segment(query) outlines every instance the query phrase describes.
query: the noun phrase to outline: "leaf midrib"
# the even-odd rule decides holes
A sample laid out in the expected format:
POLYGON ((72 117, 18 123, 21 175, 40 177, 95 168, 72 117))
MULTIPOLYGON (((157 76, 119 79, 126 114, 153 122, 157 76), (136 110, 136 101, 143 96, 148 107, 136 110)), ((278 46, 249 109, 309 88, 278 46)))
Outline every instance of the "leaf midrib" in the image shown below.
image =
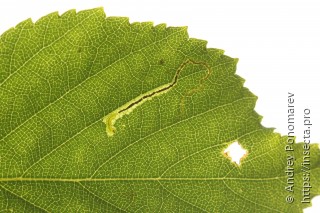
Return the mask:
POLYGON ((194 177, 190 178, 186 177, 160 177, 138 178, 140 177, 130 178, 123 177, 115 178, 22 178, 18 177, 10 178, 0 178, 0 182, 14 182, 18 181, 35 182, 39 181, 42 182, 97 182, 118 181, 217 181, 232 180, 253 181, 264 181, 277 180, 288 177, 286 176, 273 176, 275 177, 255 178, 233 177, 216 177, 208 178, 194 177))

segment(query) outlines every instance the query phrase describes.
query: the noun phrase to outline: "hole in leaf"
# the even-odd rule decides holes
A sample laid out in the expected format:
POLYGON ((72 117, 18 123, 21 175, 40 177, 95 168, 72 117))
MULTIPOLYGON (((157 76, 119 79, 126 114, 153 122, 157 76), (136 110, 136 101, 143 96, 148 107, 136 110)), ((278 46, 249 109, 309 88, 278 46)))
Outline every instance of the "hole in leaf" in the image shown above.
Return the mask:
POLYGON ((238 165, 240 165, 240 161, 245 157, 246 157, 248 152, 240 145, 238 141, 236 141, 231 144, 224 150, 224 154, 233 162, 234 162, 238 165))

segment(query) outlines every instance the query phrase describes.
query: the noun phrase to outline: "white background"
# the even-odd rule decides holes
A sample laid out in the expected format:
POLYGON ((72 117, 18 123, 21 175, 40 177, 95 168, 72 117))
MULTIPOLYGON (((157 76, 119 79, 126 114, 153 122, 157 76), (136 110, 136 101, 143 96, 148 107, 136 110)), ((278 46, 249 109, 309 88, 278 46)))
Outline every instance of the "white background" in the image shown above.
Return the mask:
MULTIPOLYGON (((320 138, 320 122, 320 105, 318 91, 320 91, 319 57, 320 45, 320 2, 309 0, 215 0, 206 1, 202 0, 191 1, 145 0, 109 0, 83 0, 79 1, 64 0, 6 0, 0 2, 0 34, 24 20, 31 17, 34 21, 47 14, 58 10, 60 14, 70 9, 80 10, 103 6, 107 16, 123 16, 130 17, 130 21, 152 21, 156 24, 165 23, 169 26, 188 26, 189 36, 209 41, 207 46, 226 50, 224 54, 240 59, 236 73, 246 79, 245 85, 259 98, 257 102, 256 111, 263 116, 262 124, 267 127, 276 127, 276 131, 282 134, 287 134, 287 92, 295 93, 296 125, 297 139, 302 142, 303 130, 303 108, 310 108, 312 118, 312 140, 319 142, 320 138)), ((320 212, 320 197, 313 199, 313 207, 305 210, 305 212, 320 212)))

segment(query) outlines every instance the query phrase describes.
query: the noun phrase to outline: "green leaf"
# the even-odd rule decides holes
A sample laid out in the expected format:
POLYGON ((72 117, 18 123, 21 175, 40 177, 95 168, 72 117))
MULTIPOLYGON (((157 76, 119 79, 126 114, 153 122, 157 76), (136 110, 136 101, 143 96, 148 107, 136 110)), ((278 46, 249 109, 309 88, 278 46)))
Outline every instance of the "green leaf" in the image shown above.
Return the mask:
MULTIPOLYGON (((150 22, 130 24, 127 18, 107 17, 100 8, 76 13, 73 9, 60 16, 56 13, 50 14, 33 23, 29 19, 4 33, 0 39, 0 212, 300 212, 310 204, 301 204, 303 144, 295 144, 294 203, 286 203, 286 196, 291 194, 284 189, 287 185, 287 153, 284 149, 288 139, 260 125, 261 117, 253 110, 257 97, 243 86, 244 80, 235 74, 237 60, 224 55, 222 50, 207 48, 205 41, 189 38, 186 27, 167 27, 163 24, 155 26, 150 22), (248 152, 239 165, 233 163, 224 151, 233 141, 238 141, 248 152)), ((311 198, 320 193, 320 153, 317 146, 313 145, 310 150, 311 198)))

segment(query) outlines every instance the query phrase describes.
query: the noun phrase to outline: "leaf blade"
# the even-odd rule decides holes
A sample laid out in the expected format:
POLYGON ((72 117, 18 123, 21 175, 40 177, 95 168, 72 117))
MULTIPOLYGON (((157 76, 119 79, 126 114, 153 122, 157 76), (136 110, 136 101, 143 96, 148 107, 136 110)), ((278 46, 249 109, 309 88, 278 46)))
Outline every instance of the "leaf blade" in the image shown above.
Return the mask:
MULTIPOLYGON (((11 209, 22 212, 28 210, 32 212, 99 211, 125 212, 142 211, 164 212, 183 211, 189 212, 236 211, 260 211, 265 212, 284 211, 301 212, 303 207, 297 204, 290 206, 278 199, 285 197, 283 167, 286 157, 281 148, 287 139, 260 125, 261 117, 254 110, 257 97, 243 86, 244 80, 235 74, 237 60, 224 55, 222 50, 207 49, 205 40, 189 39, 185 28, 168 28, 164 25, 153 26, 151 22, 130 24, 127 18, 112 17, 106 18, 102 8, 80 12, 70 11, 60 17, 54 12, 32 25, 29 19, 1 36, 0 57, 1 72, 0 97, 4 101, 0 108, 3 115, 0 119, 0 188, 0 207, 6 210, 11 209), (166 93, 152 98, 118 120, 115 124, 118 131, 111 137, 107 136, 102 118, 114 110, 140 95, 171 82, 182 63, 190 59, 204 63, 213 70, 207 77, 207 69, 200 64, 187 64, 174 86, 166 93), (233 165, 223 152, 227 145, 237 140, 250 152, 242 161, 241 166, 233 165)), ((312 195, 319 194, 319 149, 312 145, 313 175, 312 183, 316 190, 312 195)), ((298 160, 302 159, 301 144, 296 146, 298 160)), ((301 173, 297 173, 297 183, 301 185, 301 173)))

